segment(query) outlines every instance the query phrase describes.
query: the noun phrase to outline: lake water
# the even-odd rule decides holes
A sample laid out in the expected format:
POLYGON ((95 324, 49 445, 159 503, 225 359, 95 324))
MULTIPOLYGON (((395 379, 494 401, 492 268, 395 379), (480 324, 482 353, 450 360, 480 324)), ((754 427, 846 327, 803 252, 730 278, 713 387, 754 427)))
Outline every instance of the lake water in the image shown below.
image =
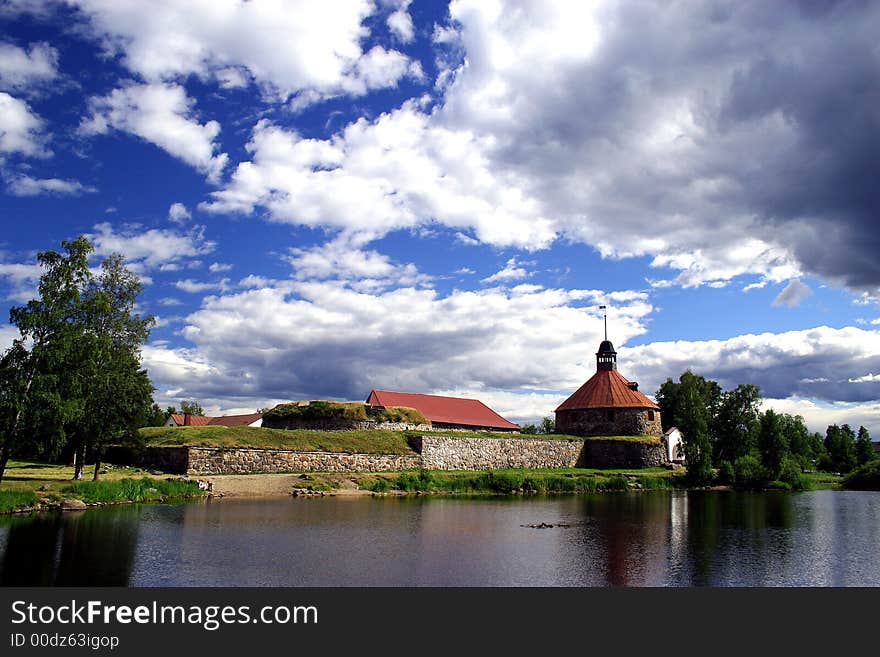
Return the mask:
POLYGON ((340 498, 251 500, 227 499, 187 504, 108 507, 73 513, 0 518, 0 585, 258 586, 880 586, 880 492, 813 491, 801 493, 674 492, 622 493, 551 497, 474 498, 442 497, 340 498), (528 527, 552 523, 552 528, 528 527))

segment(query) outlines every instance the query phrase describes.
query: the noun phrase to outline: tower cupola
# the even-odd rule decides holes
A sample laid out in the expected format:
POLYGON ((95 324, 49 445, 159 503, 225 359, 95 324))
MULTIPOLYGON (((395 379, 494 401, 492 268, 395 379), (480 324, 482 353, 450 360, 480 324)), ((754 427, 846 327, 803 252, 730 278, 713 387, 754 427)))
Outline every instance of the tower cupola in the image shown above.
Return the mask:
POLYGON ((607 339, 602 341, 596 354, 597 364, 597 371, 608 371, 617 370, 617 354, 611 342, 607 339))

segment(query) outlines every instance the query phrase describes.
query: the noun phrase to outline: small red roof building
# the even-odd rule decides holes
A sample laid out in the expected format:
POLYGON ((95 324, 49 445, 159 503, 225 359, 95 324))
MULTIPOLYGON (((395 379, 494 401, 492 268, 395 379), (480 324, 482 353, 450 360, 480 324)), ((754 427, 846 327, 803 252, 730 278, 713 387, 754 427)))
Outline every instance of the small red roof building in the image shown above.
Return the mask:
POLYGON ((596 356, 597 371, 556 409, 556 432, 581 436, 618 436, 641 435, 662 436, 662 425, 658 405, 638 391, 638 384, 629 381, 617 371, 617 355, 611 342, 606 339, 601 343, 596 356))
POLYGON ((498 431, 517 431, 522 427, 507 420, 478 400, 414 393, 396 392, 373 389, 366 400, 367 404, 385 407, 397 406, 413 408, 417 410, 437 428, 480 429, 488 429, 498 431))
POLYGON ((597 408, 609 409, 618 408, 639 408, 660 410, 658 405, 638 391, 638 384, 629 381, 618 372, 616 366, 616 353, 608 340, 602 342, 597 357, 597 372, 559 406, 555 411, 597 408))

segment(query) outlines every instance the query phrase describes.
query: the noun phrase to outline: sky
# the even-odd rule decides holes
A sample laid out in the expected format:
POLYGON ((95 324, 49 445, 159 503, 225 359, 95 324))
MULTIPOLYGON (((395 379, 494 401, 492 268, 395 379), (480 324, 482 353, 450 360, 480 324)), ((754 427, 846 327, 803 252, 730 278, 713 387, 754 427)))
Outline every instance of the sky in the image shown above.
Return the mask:
POLYGON ((163 406, 198 399, 209 414, 243 413, 297 399, 365 400, 372 388, 477 397, 511 420, 530 423, 548 415, 594 372, 605 304, 620 371, 648 394, 689 368, 729 389, 746 382, 760 386, 768 408, 802 415, 814 431, 833 423, 864 425, 880 438, 880 184, 880 4, 865 2, 631 1, 618 2, 354 0, 0 0, 0 349, 17 336, 7 311, 33 297, 40 272, 35 256, 83 233, 95 244, 94 262, 120 252, 145 283, 138 310, 157 319, 141 357, 163 406))

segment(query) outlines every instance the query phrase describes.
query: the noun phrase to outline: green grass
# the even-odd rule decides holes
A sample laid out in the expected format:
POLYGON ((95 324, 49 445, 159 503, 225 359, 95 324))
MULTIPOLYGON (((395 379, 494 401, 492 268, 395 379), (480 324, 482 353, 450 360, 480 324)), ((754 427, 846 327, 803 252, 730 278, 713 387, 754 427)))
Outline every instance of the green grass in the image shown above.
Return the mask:
POLYGON ((814 472, 804 473, 804 477, 810 481, 810 490, 836 489, 840 489, 843 477, 832 473, 818 471, 820 472, 814 472))
MULTIPOLYGON (((74 498, 89 502, 158 501, 175 497, 188 497, 201 494, 195 481, 165 481, 167 475, 160 477, 151 477, 140 469, 127 467, 105 466, 98 482, 86 481, 72 482, 73 466, 10 460, 0 487, 0 513, 7 513, 19 504, 33 505, 41 498, 48 498, 54 502, 74 498)), ((91 480, 93 465, 86 464, 85 475, 91 480)))
POLYGON ((103 502, 108 503, 129 501, 134 502, 152 502, 161 501, 171 498, 193 497, 203 495, 195 481, 173 480, 164 480, 144 477, 139 479, 126 479, 103 481, 82 481, 73 483, 63 488, 62 492, 88 503, 103 502))
POLYGON ((403 422, 415 424, 431 424, 418 410, 407 407, 380 407, 372 406, 362 402, 338 402, 319 400, 296 402, 278 405, 263 414, 264 420, 274 420, 297 419, 310 420, 321 419, 370 420, 380 422, 403 422))
POLYGON ((38 503, 38 498, 35 492, 31 490, 0 490, 0 513, 7 513, 13 511, 15 508, 23 506, 32 506, 38 503))
POLYGON ((235 427, 205 426, 201 427, 152 427, 139 430, 149 446, 180 446, 226 448, 280 449, 288 450, 361 453, 414 454, 404 433, 388 430, 361 430, 343 431, 291 430, 273 429, 258 427, 235 427))
POLYGON ((637 475, 626 476, 630 471, 611 472, 567 469, 555 470, 536 470, 512 469, 489 471, 439 471, 425 470, 367 476, 358 481, 360 488, 377 492, 387 492, 393 490, 409 492, 441 493, 498 494, 577 493, 607 491, 623 491, 641 487, 645 490, 662 490, 674 487, 674 480, 668 471, 637 471, 637 475))
MULTIPOLYGON (((288 430, 257 427, 190 426, 186 427, 152 427, 140 429, 140 433, 148 446, 181 446, 227 448, 281 449, 285 450, 363 453, 410 454, 414 452, 407 439, 425 435, 433 435, 457 438, 503 439, 540 439, 585 441, 583 437, 559 434, 533 435, 512 434, 503 432, 409 431, 396 431, 381 429, 353 430, 347 431, 288 430)), ((637 442, 647 444, 658 444, 660 439, 652 436, 608 436, 585 439, 590 440, 637 442)))

